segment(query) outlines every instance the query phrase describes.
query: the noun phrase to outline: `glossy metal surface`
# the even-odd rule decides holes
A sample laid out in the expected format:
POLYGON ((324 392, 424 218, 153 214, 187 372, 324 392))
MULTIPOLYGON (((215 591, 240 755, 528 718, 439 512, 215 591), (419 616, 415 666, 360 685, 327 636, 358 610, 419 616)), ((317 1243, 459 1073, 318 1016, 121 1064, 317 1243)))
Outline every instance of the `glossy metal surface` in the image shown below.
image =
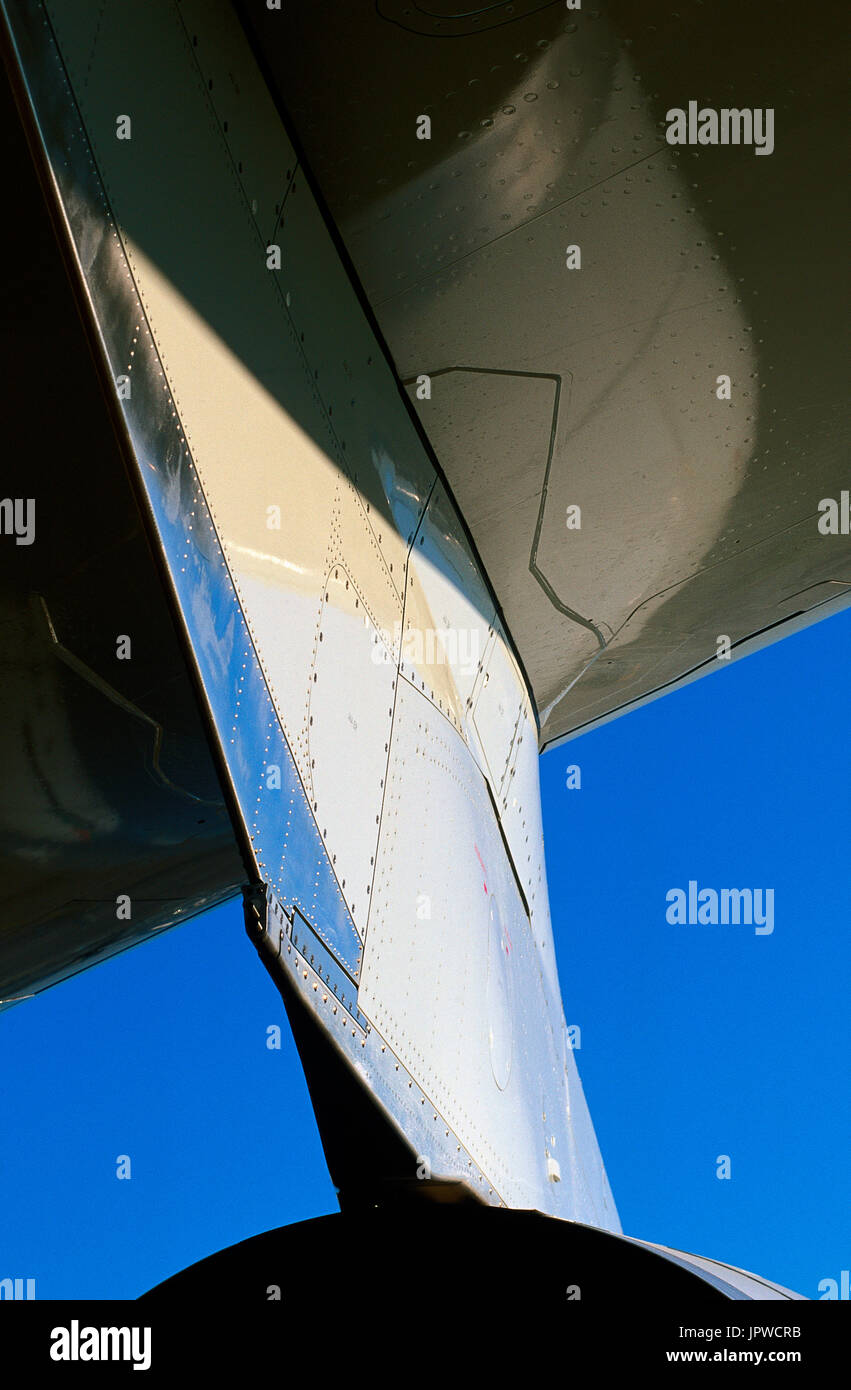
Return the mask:
POLYGON ((2 462, 2 495, 33 500, 36 520, 30 545, 19 545, 7 534, 0 541, 0 1010, 237 893, 245 872, 169 608, 122 461, 14 104, 0 71, 0 144, 6 177, 15 190, 14 211, 0 226, 2 285, 0 368, 6 394, 2 462), (132 660, 117 659, 117 635, 132 634, 132 660))
POLYGON ((717 637, 726 633, 738 655, 759 633, 781 638, 803 614, 816 619, 851 599, 847 536, 821 534, 819 503, 847 489, 844 361, 848 350, 841 285, 849 222, 843 181, 844 61, 834 37, 844 28, 845 6, 822 0, 804 11, 790 0, 742 6, 738 0, 672 6, 663 0, 604 0, 572 10, 560 4, 489 7, 380 5, 354 0, 271 14, 261 5, 244 6, 394 357, 476 542, 529 676, 546 746, 716 666, 717 637), (669 146, 665 112, 691 101, 775 112, 774 152, 758 158, 752 146, 669 146), (416 138, 420 113, 431 119, 430 139, 416 138), (581 507, 581 529, 567 529, 570 506, 581 507), (731 377, 731 399, 716 395, 721 374, 731 377), (431 395, 418 398, 415 382, 430 374, 431 395), (580 247, 581 268, 568 269, 568 247, 580 247))
POLYGON ((7 0, 7 14, 109 378, 130 375, 133 393, 119 404, 156 546, 163 557, 254 877, 269 886, 279 953, 304 1001, 437 1178, 463 1177, 487 1201, 532 1206, 617 1229, 617 1218, 565 1032, 546 901, 533 708, 487 582, 349 279, 233 13, 223 4, 105 3, 93 25, 90 7, 65 0, 7 0), (301 922, 320 944, 313 966, 284 923, 301 922), (359 987, 342 1009, 329 983, 336 968, 359 987), (116 138, 124 115, 133 122, 130 140, 116 138))

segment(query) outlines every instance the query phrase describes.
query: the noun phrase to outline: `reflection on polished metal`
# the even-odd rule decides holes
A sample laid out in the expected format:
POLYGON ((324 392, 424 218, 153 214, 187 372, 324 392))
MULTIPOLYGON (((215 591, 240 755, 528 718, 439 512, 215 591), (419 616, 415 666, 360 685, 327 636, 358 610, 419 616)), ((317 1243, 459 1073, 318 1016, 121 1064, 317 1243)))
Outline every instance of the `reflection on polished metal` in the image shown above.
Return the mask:
POLYGON ((133 389, 112 398, 154 544, 161 556, 250 872, 279 923, 274 948, 291 1017, 298 999, 407 1147, 413 1179, 422 1158, 432 1181, 462 1178, 486 1202, 531 1206, 617 1229, 617 1218, 571 1051, 567 1050, 546 895, 540 821, 535 711, 492 592, 407 401, 355 291, 233 13, 227 5, 106 3, 93 30, 89 12, 57 1, 12 0, 5 6, 30 109, 109 384, 129 376, 133 389), (490 918, 494 899, 509 952, 496 975, 490 918), (181 92, 179 122, 159 93, 181 92), (375 645, 390 641, 389 661, 374 660, 375 645), (554 1147, 563 1180, 551 1179, 554 1147), (117 138, 128 113, 132 138, 117 138), (408 640, 441 633, 445 643, 408 640))
POLYGON ((730 634, 735 658, 851 601, 851 562, 843 539, 818 534, 818 505, 846 485, 844 307, 835 290, 848 224, 843 187, 844 64, 829 35, 841 32, 845 12, 838 0, 818 0, 804 25, 792 0, 765 7, 726 0, 672 7, 663 0, 607 0, 572 12, 559 4, 499 10, 353 4, 320 34, 302 6, 273 17, 261 7, 243 7, 404 380, 450 363, 474 364, 478 374, 437 379, 429 400, 411 396, 482 556, 531 683, 546 747, 715 666, 717 635, 730 634), (774 152, 755 161, 751 147, 670 147, 665 114, 698 94, 724 91, 743 109, 776 108, 774 152), (553 397, 536 375, 571 383, 549 446, 553 397), (527 562, 534 537, 551 593, 535 583, 527 562), (315 100, 312 75, 320 64, 327 90, 341 92, 340 103, 315 100), (431 139, 414 138, 415 112, 431 116, 431 139), (581 529, 565 531, 565 510, 581 506, 581 529), (576 624, 576 614, 593 620, 606 645, 576 624), (716 395, 719 375, 731 376, 730 399, 716 395), (382 72, 380 101, 371 97, 374 72, 382 72), (571 247, 581 252, 581 268, 567 268, 571 247))
MULTIPOLYGON (((118 871, 91 915, 84 951, 67 936, 80 870, 61 836, 95 834, 97 854, 114 834, 122 874, 137 830, 150 878, 146 930, 243 889, 247 930, 283 997, 309 1081, 329 1164, 345 1207, 425 1182, 493 1206, 527 1207, 616 1233, 621 1229, 565 1027, 548 907, 538 780, 538 750, 706 668, 724 631, 738 651, 850 599, 850 561, 814 524, 819 498, 842 484, 828 408, 812 441, 781 348, 800 341, 826 408, 839 397, 827 219, 818 263, 787 287, 782 190, 797 179, 828 189, 829 148, 812 152, 779 113, 771 158, 666 146, 663 109, 707 82, 701 26, 720 19, 688 8, 685 70, 669 58, 671 14, 651 0, 638 23, 622 3, 576 15, 559 5, 487 6, 346 3, 330 28, 306 5, 279 12, 216 0, 1 0, 13 87, 96 360, 130 485, 106 510, 126 527, 149 650, 160 638, 173 658, 155 706, 80 644, 85 595, 57 611, 62 577, 13 585, 16 616, 36 591, 42 631, 20 636, 13 689, 17 719, 31 670, 78 782, 75 800, 59 803, 74 777, 43 777, 43 801, 26 810, 14 897, 43 823, 63 939, 12 961, 0 936, 1 994, 10 1001, 140 936, 114 926, 118 871), (92 731, 104 706, 121 725, 121 774, 157 784, 150 819, 90 774, 92 731), (217 867, 199 891, 204 856, 188 828, 205 808, 217 867), (167 812, 181 880, 148 821, 167 812), (183 721, 185 758, 171 764, 172 720, 183 721), (376 64, 387 77, 380 100, 370 99, 376 64), (417 140, 418 112, 431 119, 431 140, 417 140)), ((726 1297, 754 1297, 759 1280, 674 1251, 664 1260, 702 1276, 726 1297)), ((94 479, 119 477, 119 456, 93 406, 94 479)), ((833 87, 830 63, 816 92, 805 52, 794 56, 820 131, 833 87)), ((92 622, 115 641, 102 552, 92 622)), ((19 782, 40 762, 34 744, 14 771, 19 782)), ((767 105, 747 61, 748 105, 767 105)), ((63 575, 86 560, 68 538, 63 575)))

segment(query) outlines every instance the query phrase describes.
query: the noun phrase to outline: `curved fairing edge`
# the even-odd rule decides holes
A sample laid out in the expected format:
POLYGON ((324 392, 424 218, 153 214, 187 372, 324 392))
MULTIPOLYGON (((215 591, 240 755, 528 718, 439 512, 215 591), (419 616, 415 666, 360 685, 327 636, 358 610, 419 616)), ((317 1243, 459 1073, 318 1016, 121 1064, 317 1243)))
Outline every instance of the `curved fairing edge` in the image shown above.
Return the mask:
POLYGON ((255 872, 308 941, 294 976, 326 1030, 417 1149, 419 1176, 464 1178, 487 1201, 533 1208, 617 1230, 618 1221, 566 1033, 553 952, 542 844, 534 711, 491 595, 454 506, 415 430, 229 6, 107 3, 96 18, 83 6, 25 0, 4 8, 71 247, 87 295, 150 515, 152 540, 162 553, 232 795, 237 831, 249 846, 255 872), (335 971, 355 993, 352 1013, 327 984, 335 971))

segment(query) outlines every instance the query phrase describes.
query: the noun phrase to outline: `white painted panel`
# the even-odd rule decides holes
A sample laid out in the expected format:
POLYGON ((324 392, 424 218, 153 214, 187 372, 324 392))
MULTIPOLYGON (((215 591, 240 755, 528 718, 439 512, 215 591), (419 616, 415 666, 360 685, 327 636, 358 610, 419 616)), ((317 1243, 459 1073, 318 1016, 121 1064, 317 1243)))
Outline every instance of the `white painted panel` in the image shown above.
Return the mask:
MULTIPOLYGON (((457 513, 442 483, 436 482, 408 562, 408 581, 402 649, 402 673, 444 712, 469 741, 474 693, 482 675, 493 633, 495 607, 477 567, 457 513)), ((476 758, 482 760, 475 736, 471 742, 476 758)))
POLYGON ((327 599, 323 606, 317 655, 309 702, 310 777, 313 809, 345 899, 362 936, 367 920, 384 788, 396 678, 394 654, 382 644, 351 576, 341 564, 333 568, 326 583, 327 599))
MULTIPOLYGON (((507 773, 498 803, 503 827, 537 932, 538 928, 537 915, 541 909, 548 922, 548 910, 540 794, 539 759, 537 748, 537 730, 532 721, 530 707, 526 704, 521 714, 514 738, 507 773)), ((553 962, 552 944, 547 943, 546 957, 551 967, 553 962)))
POLYGON ((561 1012, 549 1013, 532 933, 507 861, 481 773, 460 736, 424 697, 403 680, 399 685, 375 884, 364 954, 360 1005, 509 1204, 566 1209, 569 1193, 556 1193, 547 1177, 544 1125, 540 1101, 545 1076, 561 1069, 561 1012))
POLYGON ((495 618, 494 640, 489 651, 486 667, 476 693, 473 717, 476 733, 483 752, 495 801, 502 811, 504 805, 504 783, 510 779, 509 769, 526 702, 526 695, 514 661, 507 646, 501 623, 495 618))

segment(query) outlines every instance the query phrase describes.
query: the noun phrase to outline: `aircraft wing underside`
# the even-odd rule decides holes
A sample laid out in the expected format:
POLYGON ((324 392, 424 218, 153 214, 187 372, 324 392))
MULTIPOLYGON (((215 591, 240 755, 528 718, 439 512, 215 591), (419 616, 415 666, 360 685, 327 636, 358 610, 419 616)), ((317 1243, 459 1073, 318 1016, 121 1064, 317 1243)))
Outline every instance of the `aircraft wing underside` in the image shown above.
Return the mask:
POLYGON ((847 480, 838 417, 843 394, 840 300, 832 277, 843 246, 835 157, 841 56, 822 43, 835 11, 825 0, 822 25, 779 3, 771 26, 728 0, 684 9, 614 0, 595 11, 523 0, 513 6, 368 0, 281 8, 214 0, 1 0, 7 73, 5 155, 20 190, 17 214, 1 227, 8 288, 3 372, 13 399, 0 567, 4 660, 0 1009, 243 890, 247 930, 283 996, 309 1081, 332 1176, 348 1201, 378 1184, 432 1183, 490 1204, 533 1208, 617 1233, 620 1227, 565 1026, 548 907, 538 777, 541 750, 851 601, 847 480), (694 99, 773 113, 773 149, 668 144, 665 113, 694 99))
POLYGON ((843 8, 830 0, 803 11, 788 0, 765 7, 724 0, 672 9, 664 0, 609 0, 604 4, 477 4, 356 0, 319 16, 308 6, 242 6, 333 214, 396 363, 473 535, 528 675, 546 747, 719 666, 718 655, 741 655, 846 605, 851 597, 844 361, 849 357, 843 295, 836 279, 848 234, 843 179, 844 87, 843 8), (711 143, 711 126, 690 144, 669 144, 667 113, 695 107, 734 113, 729 143, 711 143))

